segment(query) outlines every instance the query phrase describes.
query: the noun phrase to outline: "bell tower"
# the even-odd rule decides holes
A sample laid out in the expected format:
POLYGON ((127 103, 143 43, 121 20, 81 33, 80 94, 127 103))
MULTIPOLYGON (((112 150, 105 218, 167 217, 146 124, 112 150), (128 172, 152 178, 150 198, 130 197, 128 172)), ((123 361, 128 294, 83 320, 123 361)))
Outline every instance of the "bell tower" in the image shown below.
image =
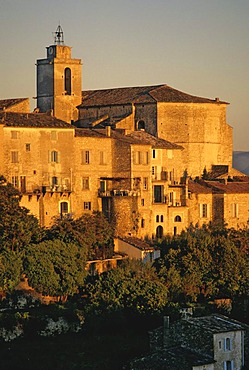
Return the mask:
POLYGON ((41 113, 51 111, 54 116, 69 123, 78 119, 78 111, 76 107, 82 103, 82 64, 81 59, 72 59, 71 54, 71 47, 64 44, 64 35, 60 24, 54 34, 54 44, 48 47, 47 48, 47 58, 37 60, 37 107, 41 113))

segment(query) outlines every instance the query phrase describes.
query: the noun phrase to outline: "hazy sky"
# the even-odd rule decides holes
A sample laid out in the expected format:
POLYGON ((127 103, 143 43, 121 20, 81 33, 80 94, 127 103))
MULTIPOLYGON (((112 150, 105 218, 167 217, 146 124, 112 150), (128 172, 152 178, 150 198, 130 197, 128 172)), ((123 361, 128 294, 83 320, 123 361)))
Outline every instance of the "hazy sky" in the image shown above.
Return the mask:
POLYGON ((35 60, 46 57, 46 46, 53 44, 53 34, 59 22, 63 29, 66 44, 73 47, 73 57, 83 59, 83 89, 91 89, 159 84, 165 83, 177 89, 195 95, 211 98, 217 97, 231 104, 228 108, 227 121, 234 129, 234 150, 249 150, 249 0, 63 0, 0 0, 0 98, 30 97, 33 108, 36 102, 31 98, 36 95, 35 60))

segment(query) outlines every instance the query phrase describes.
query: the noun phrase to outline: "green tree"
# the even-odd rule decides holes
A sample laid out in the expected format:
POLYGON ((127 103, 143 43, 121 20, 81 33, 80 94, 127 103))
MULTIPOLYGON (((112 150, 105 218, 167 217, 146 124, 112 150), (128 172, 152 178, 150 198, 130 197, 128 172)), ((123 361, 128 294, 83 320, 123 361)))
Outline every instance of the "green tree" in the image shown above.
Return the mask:
POLYGON ((0 253, 0 289, 5 292, 11 292, 17 285, 20 281, 21 276, 22 272, 22 263, 21 254, 14 251, 12 251, 8 249, 2 249, 0 253))
POLYGON ((88 280, 85 291, 90 309, 99 312, 114 311, 127 309, 140 314, 161 312, 167 303, 167 288, 159 278, 156 273, 155 269, 149 265, 145 265, 140 261, 127 261, 119 267, 104 273, 88 280))
POLYGON ((103 213, 95 212, 92 214, 83 214, 79 219, 69 219, 65 218, 57 220, 50 230, 48 230, 47 237, 49 239, 59 239, 67 243, 74 243, 81 247, 87 259, 109 258, 113 256, 113 248, 114 244, 113 242, 114 230, 107 220, 103 213))
POLYGON ((18 251, 30 243, 38 242, 42 235, 42 230, 39 226, 38 220, 34 216, 29 214, 29 212, 26 208, 19 205, 20 199, 20 193, 2 177, 0 177, 0 249, 7 248, 13 251, 18 251))
POLYGON ((24 267, 24 271, 29 281, 29 283, 36 291, 45 295, 59 296, 64 298, 77 292, 82 285, 86 274, 84 260, 81 249, 76 245, 72 243, 67 243, 67 244, 60 240, 55 239, 50 241, 44 241, 35 245, 29 245, 26 249, 25 257, 23 261, 24 267))
POLYGON ((248 231, 238 233, 232 230, 215 226, 211 224, 200 227, 202 228, 191 226, 186 232, 182 232, 181 235, 169 238, 164 246, 164 257, 157 262, 157 267, 159 274, 164 280, 169 289, 169 297, 173 300, 178 300, 195 301, 202 296, 206 297, 225 296, 233 297, 244 293, 248 289, 249 265, 247 249, 248 241, 248 231))

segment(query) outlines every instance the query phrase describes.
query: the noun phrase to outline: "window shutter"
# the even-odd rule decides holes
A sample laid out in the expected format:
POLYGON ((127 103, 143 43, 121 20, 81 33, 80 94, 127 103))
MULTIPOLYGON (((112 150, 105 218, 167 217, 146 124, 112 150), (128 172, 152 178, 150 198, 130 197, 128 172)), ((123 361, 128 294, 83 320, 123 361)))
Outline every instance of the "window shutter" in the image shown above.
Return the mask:
POLYGON ((51 163, 51 151, 48 151, 48 162, 51 163))
POLYGON ((58 150, 57 155, 57 162, 60 163, 61 161, 61 154, 58 150))

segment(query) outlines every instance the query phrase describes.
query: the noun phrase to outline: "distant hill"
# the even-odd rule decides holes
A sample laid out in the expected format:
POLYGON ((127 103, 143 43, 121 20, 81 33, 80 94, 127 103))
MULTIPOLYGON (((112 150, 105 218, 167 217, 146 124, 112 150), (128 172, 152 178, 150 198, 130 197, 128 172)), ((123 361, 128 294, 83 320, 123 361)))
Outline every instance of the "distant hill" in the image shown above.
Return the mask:
POLYGON ((233 154, 233 167, 238 170, 248 175, 249 175, 249 152, 239 151, 234 151, 233 154))

